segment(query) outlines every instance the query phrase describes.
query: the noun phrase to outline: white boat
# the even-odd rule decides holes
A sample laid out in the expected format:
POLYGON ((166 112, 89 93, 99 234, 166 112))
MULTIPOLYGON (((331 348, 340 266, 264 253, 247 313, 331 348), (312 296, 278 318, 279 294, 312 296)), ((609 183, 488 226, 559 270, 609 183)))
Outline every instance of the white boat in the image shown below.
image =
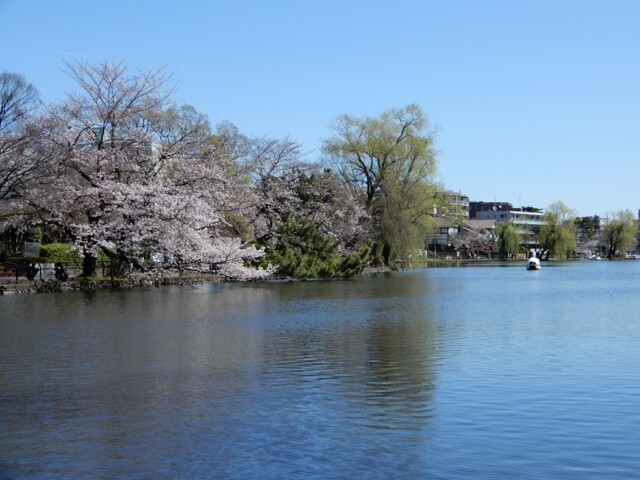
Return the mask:
POLYGON ((527 270, 540 270, 541 266, 540 261, 537 257, 530 257, 527 261, 527 270))
POLYGON ((601 257, 598 255, 597 255, 594 254, 589 256, 589 260, 601 260, 601 257))

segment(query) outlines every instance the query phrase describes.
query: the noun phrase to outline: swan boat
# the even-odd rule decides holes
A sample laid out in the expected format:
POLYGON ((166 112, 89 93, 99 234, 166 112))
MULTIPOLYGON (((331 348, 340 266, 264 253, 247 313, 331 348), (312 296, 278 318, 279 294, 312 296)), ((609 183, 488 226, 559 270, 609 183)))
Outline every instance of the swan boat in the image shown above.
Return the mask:
POLYGON ((530 257, 527 261, 527 270, 540 270, 541 266, 540 261, 538 258, 534 257, 530 257))

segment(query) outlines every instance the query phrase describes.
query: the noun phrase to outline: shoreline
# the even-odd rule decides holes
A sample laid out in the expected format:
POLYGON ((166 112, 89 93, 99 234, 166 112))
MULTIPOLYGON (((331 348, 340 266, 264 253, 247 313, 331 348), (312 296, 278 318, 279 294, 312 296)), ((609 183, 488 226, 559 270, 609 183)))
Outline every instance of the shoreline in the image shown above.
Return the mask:
MULTIPOLYGON (((0 295, 41 294, 66 292, 71 291, 91 291, 121 289, 127 289, 139 287, 154 287, 178 285, 192 285, 208 283, 227 283, 215 274, 197 274, 189 273, 185 275, 165 272, 164 274, 138 274, 123 278, 107 278, 103 277, 93 278, 73 277, 63 282, 55 279, 46 279, 30 281, 23 277, 16 281, 15 279, 0 281, 0 295)), ((388 267, 367 267, 360 275, 371 275, 426 268, 451 267, 481 265, 486 265, 494 263, 522 263, 522 260, 470 259, 440 259, 436 261, 430 261, 423 265, 410 265, 398 268, 388 267)), ((280 281, 294 282, 299 281, 305 281, 305 279, 272 279, 259 282, 280 281)))
POLYGON ((39 294, 55 293, 71 291, 91 291, 134 288, 139 287, 155 287, 175 285, 190 285, 206 283, 221 283, 220 277, 212 274, 188 275, 183 276, 176 275, 140 275, 123 278, 88 278, 74 277, 64 281, 52 279, 31 281, 24 279, 0 282, 0 295, 39 294))

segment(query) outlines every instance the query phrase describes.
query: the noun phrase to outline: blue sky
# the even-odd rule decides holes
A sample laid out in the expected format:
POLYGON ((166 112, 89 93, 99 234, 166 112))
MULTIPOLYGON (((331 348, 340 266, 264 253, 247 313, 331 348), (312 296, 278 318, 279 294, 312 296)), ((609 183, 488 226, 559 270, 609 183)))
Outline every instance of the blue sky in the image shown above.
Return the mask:
POLYGON ((559 199, 582 215, 608 215, 623 209, 640 210, 640 33, 640 0, 483 1, 479 0, 424 1, 330 0, 194 1, 130 0, 90 1, 55 0, 0 0, 0 23, 3 27, 3 46, 0 52, 0 69, 20 73, 39 89, 45 101, 60 99, 74 86, 64 74, 65 61, 125 62, 133 68, 154 69, 165 65, 178 85, 178 102, 188 103, 209 116, 211 122, 230 121, 248 136, 292 137, 303 144, 309 160, 319 160, 321 139, 331 136, 330 123, 340 113, 377 116, 385 110, 417 102, 437 129, 438 181, 477 200, 496 200, 544 208, 559 199))

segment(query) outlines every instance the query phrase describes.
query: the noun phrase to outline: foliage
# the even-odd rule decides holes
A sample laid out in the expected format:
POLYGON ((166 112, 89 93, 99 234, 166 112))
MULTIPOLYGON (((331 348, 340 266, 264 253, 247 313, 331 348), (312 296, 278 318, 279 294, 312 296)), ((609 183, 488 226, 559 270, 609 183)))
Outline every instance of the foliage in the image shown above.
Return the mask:
POLYGON ((249 205, 244 211, 253 227, 255 238, 260 245, 269 242, 276 244, 280 242, 278 231, 289 215, 293 215, 299 222, 310 221, 316 224, 322 233, 327 235, 336 242, 336 250, 342 254, 347 254, 369 241, 369 218, 363 207, 354 196, 351 191, 333 172, 326 170, 322 171, 308 166, 305 172, 299 166, 281 167, 277 176, 270 174, 264 177, 256 170, 247 170, 255 179, 254 188, 243 195, 249 205))
POLYGON ((570 257, 574 251, 576 246, 576 237, 574 227, 575 212, 561 202, 558 201, 548 207, 544 216, 545 224, 540 227, 539 236, 545 257, 553 256, 559 258, 566 259, 570 257))
POLYGON ((598 234, 600 226, 600 217, 596 215, 594 216, 578 217, 574 219, 574 224, 578 233, 586 239, 592 239, 598 234))
POLYGON ((50 244, 42 244, 40 255, 47 258, 50 263, 57 263, 59 262, 67 266, 77 267, 81 267, 83 263, 83 259, 82 250, 78 247, 72 244, 60 243, 54 243, 50 244))
POLYGON ((14 201, 15 222, 56 227, 84 250, 83 274, 89 276, 95 272, 100 248, 110 257, 122 263, 135 263, 148 252, 163 253, 167 264, 176 266, 217 264, 222 270, 221 262, 234 263, 228 269, 244 277, 265 274, 243 266, 245 258, 253 261, 261 252, 223 235, 225 210, 233 198, 227 158, 221 158, 216 149, 206 147, 210 132, 205 117, 189 108, 163 110, 172 93, 162 71, 131 74, 126 66, 106 64, 95 66, 80 64, 70 66, 70 75, 81 88, 61 103, 51 107, 44 123, 46 147, 54 161, 38 183, 33 183, 23 197, 14 201))
POLYGON ((495 235, 497 236, 498 248, 501 256, 506 257, 519 252, 522 241, 522 237, 516 225, 511 221, 506 222, 501 222, 496 224, 495 231, 495 235))
POLYGON ((396 182, 390 181, 384 195, 377 199, 373 204, 377 210, 377 224, 380 231, 385 233, 383 237, 378 239, 382 249, 382 256, 388 263, 388 259, 406 259, 414 250, 424 248, 425 240, 428 235, 437 231, 437 225, 433 217, 425 213, 419 205, 425 197, 432 196, 430 187, 426 185, 416 186, 409 190, 403 190, 396 182))
POLYGON ((298 219, 307 219, 317 225, 321 232, 337 242, 336 250, 342 255, 358 249, 369 240, 369 217, 363 207, 354 196, 351 191, 334 173, 329 170, 320 171, 314 170, 310 173, 294 170, 293 175, 289 177, 289 188, 293 191, 296 205, 295 214, 298 219))
POLYGON ((637 243, 638 225, 633 214, 630 210, 624 210, 616 213, 611 220, 608 221, 602 232, 602 239, 605 243, 607 247, 607 258, 612 259, 617 256, 621 256, 634 248, 637 243))
MULTIPOLYGON (((368 238, 367 233, 368 216, 348 187, 329 170, 320 171, 311 166, 306 167, 295 159, 296 148, 288 143, 269 142, 263 139, 257 142, 262 147, 251 151, 258 156, 242 165, 255 183, 250 195, 244 195, 245 198, 252 198, 253 208, 247 209, 255 237, 259 245, 265 246, 268 253, 261 263, 264 267, 270 264, 277 268, 280 275, 297 278, 345 278, 361 272, 364 267, 364 260, 359 253, 368 238)), ((240 228, 236 220, 234 228, 240 228)))
POLYGON ((451 243, 454 249, 463 253, 468 257, 481 253, 490 255, 494 248, 496 243, 493 233, 489 230, 478 230, 461 225, 460 231, 453 239, 451 243))
MULTIPOLYGON (((305 161, 301 146, 291 139, 247 138, 230 122, 211 127, 208 117, 189 105, 176 105, 171 84, 163 69, 133 72, 126 64, 67 64, 69 74, 77 88, 38 117, 34 115, 40 105, 38 92, 18 74, 0 73, 0 200, 2 204, 0 230, 10 253, 19 240, 34 232, 41 232, 49 242, 69 242, 82 249, 83 275, 93 275, 102 254, 112 269, 125 264, 147 269, 150 258, 164 258, 164 265, 188 269, 212 269, 229 278, 247 278, 267 276, 268 271, 253 268, 264 253, 255 245, 268 245, 274 250, 297 247, 287 243, 292 233, 286 223, 293 221, 306 228, 300 235, 309 237, 314 254, 323 259, 321 237, 332 245, 324 260, 330 266, 303 268, 322 276, 349 276, 362 268, 364 246, 375 240, 376 255, 385 259, 407 256, 414 248, 423 246, 425 236, 433 229, 434 206, 442 202, 441 190, 432 180, 436 170, 434 135, 421 108, 415 105, 389 110, 376 118, 339 117, 335 124, 337 136, 325 142, 324 150, 333 162, 338 174, 305 161)), ((65 258, 63 247, 50 247, 51 256, 65 258)), ((69 257, 64 263, 77 262, 69 257)))
MULTIPOLYGON (((434 180, 436 169, 435 132, 417 104, 389 110, 376 117, 341 115, 331 124, 335 135, 323 141, 323 153, 331 168, 307 162, 301 145, 290 139, 248 138, 226 121, 212 127, 207 117, 192 106, 176 104, 170 80, 162 70, 132 72, 125 64, 77 64, 67 65, 78 88, 42 112, 38 91, 19 74, 0 72, 0 252, 5 257, 19 252, 21 243, 35 235, 48 243, 42 250, 57 261, 76 266, 81 257, 85 275, 94 274, 100 258, 116 269, 118 264, 148 269, 150 258, 164 258, 163 266, 197 270, 213 270, 228 279, 264 278, 277 267, 283 275, 305 278, 349 277, 361 271, 368 254, 387 264, 410 255, 434 229, 436 212, 447 212, 446 194, 434 180), (60 242, 70 242, 81 251, 79 257, 60 242)), ((598 217, 579 217, 559 201, 549 207, 538 235, 546 254, 566 258, 572 251, 593 253, 600 238, 606 244, 610 259, 631 249, 636 244, 637 225, 630 212, 619 212, 600 233, 598 217)), ((467 254, 490 252, 495 244, 491 233, 462 230, 452 244, 467 254)), ((496 226, 499 250, 507 256, 520 250, 523 234, 511 223, 496 226)))
POLYGON ((155 147, 160 150, 159 155, 164 158, 169 158, 179 155, 202 157, 206 156, 210 147, 209 140, 212 135, 211 127, 207 116, 199 112, 191 105, 172 105, 163 110, 152 110, 148 113, 149 129, 158 141, 155 147))
POLYGON ((359 253, 352 253, 346 256, 341 256, 336 253, 337 242, 328 235, 321 232, 317 224, 308 219, 299 222, 292 213, 289 213, 278 231, 280 242, 267 248, 267 253, 262 261, 263 265, 271 264, 276 265, 278 274, 285 277, 302 278, 348 278, 359 273, 364 269, 367 250, 365 249, 359 253))
POLYGON ((600 230, 600 218, 597 216, 577 217, 574 221, 574 226, 576 233, 576 253, 586 257, 595 253, 599 253, 600 239, 599 240, 600 230))
POLYGON ((576 243, 575 233, 570 227, 563 225, 556 226, 549 228, 545 225, 541 229, 541 237, 543 238, 542 249, 546 257, 550 256, 561 259, 566 259, 570 258, 575 249, 576 243))
POLYGON ((362 196, 367 212, 371 215, 376 233, 377 255, 381 255, 387 265, 391 257, 401 256, 415 248, 421 248, 430 225, 427 217, 433 215, 433 207, 439 191, 432 179, 436 171, 436 154, 434 146, 434 133, 428 130, 429 124, 421 108, 416 105, 409 105, 403 108, 388 110, 377 118, 368 117, 358 118, 347 115, 340 115, 332 125, 336 135, 324 141, 323 151, 341 177, 357 194, 362 196))

